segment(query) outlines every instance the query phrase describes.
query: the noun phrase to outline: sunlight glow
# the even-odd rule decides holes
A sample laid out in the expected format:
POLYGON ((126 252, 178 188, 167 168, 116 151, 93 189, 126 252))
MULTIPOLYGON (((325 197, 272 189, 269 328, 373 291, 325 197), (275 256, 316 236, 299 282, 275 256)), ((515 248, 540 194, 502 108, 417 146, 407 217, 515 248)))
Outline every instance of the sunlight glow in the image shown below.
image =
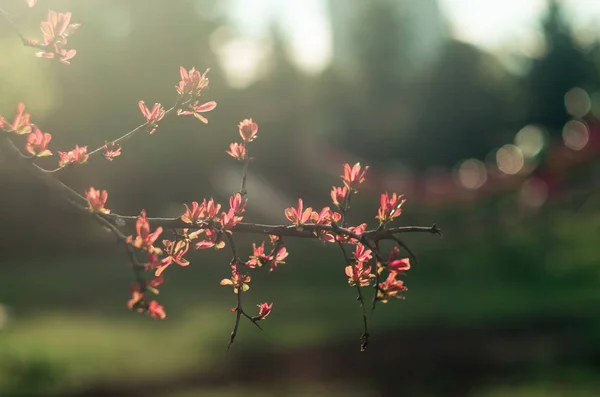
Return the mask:
POLYGON ((536 20, 546 7, 546 0, 505 0, 501 1, 493 0, 440 0, 440 7, 449 20, 455 37, 461 40, 485 47, 497 47, 506 40, 521 38, 527 35, 528 31, 535 27, 536 20))
POLYGON ((260 71, 260 67, 268 51, 264 42, 251 38, 236 38, 230 40, 218 47, 215 51, 219 56, 221 60, 227 81, 232 88, 243 89, 252 83, 259 75, 260 71))
POLYGON ((331 57, 331 36, 329 24, 326 18, 325 8, 326 4, 324 0, 304 0, 300 2, 296 0, 233 0, 231 4, 231 16, 243 35, 256 38, 265 36, 270 23, 275 22, 289 41, 292 58, 303 71, 310 73, 319 72, 327 66, 331 57))
POLYGON ((303 3, 304 7, 297 9, 297 2, 293 1, 281 2, 282 23, 286 26, 293 26, 294 28, 290 30, 290 37, 292 54, 292 58, 300 68, 309 73, 317 73, 323 70, 330 62, 332 53, 332 36, 329 24, 325 16, 325 11, 319 6, 322 2, 315 0, 308 1, 304 0, 303 3))
MULTIPOLYGON (((524 43, 528 47, 536 43, 540 28, 539 19, 546 12, 547 0, 439 0, 442 10, 449 20, 453 31, 453 36, 461 40, 492 50, 508 45, 521 47, 524 43)), ((565 16, 569 20, 574 22, 577 35, 581 40, 586 41, 592 36, 598 36, 598 31, 596 27, 600 21, 600 2, 585 0, 562 0, 565 16)), ((527 48, 526 52, 536 51, 536 48, 527 48)))
MULTIPOLYGON (((458 39, 492 51, 506 51, 519 53, 526 56, 535 57, 542 55, 545 50, 545 44, 542 38, 539 20, 546 11, 547 0, 439 0, 439 7, 451 26, 451 35, 458 39)), ((300 69, 308 73, 317 73, 327 67, 331 60, 333 47, 331 29, 326 10, 327 0, 230 0, 229 14, 243 38, 264 38, 271 23, 275 22, 282 30, 289 41, 291 57, 300 69)), ((587 42, 599 36, 597 27, 600 22, 600 1, 582 0, 563 0, 565 17, 574 22, 575 33, 581 41, 587 42)), ((250 74, 245 67, 238 67, 229 74, 237 75, 247 73, 246 77, 235 77, 241 80, 250 80, 250 74)), ((254 47, 248 46, 243 49, 248 59, 259 59, 259 55, 249 55, 254 47)))

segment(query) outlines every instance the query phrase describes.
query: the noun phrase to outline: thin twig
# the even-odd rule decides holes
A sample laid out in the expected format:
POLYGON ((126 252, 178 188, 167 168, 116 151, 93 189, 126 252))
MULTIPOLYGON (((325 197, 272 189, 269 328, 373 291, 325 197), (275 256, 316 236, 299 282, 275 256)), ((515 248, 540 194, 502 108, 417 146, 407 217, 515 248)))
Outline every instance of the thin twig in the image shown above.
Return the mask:
POLYGON ((415 254, 411 251, 407 245, 396 236, 393 236, 393 239, 400 247, 405 249, 414 261, 416 265, 418 262, 418 260, 415 254))
MULTIPOLYGON (((364 299, 361 288, 360 284, 357 282, 355 286, 358 294, 357 300, 359 300, 362 313, 364 331, 360 338, 361 344, 361 351, 365 351, 367 347, 368 343, 368 339, 370 335, 368 329, 368 320, 365 305, 364 299)), ((344 246, 340 241, 337 241, 338 246, 342 252, 347 265, 348 266, 352 266, 352 261, 348 255, 344 246)))
MULTIPOLYGON (((138 131, 146 126, 149 123, 145 123, 138 126, 120 137, 116 139, 111 141, 111 142, 116 144, 125 140, 129 138, 138 131)), ((166 110, 162 120, 174 111, 175 109, 185 105, 185 104, 190 101, 182 102, 177 101, 173 106, 166 110)), ((101 151, 104 147, 104 145, 88 153, 88 156, 91 156, 101 151)))
MULTIPOLYGON (((228 346, 228 350, 234 342, 238 329, 242 313, 242 297, 241 299, 242 292, 242 288, 235 286, 237 289, 237 304, 235 309, 236 311, 236 320, 233 329, 231 333, 230 340, 228 346)), ((237 253, 237 249, 234 241, 230 233, 225 233, 225 236, 228 241, 232 254, 231 267, 236 266, 236 271, 239 264, 239 259, 237 253)))
POLYGON ((103 218, 97 213, 92 213, 95 219, 102 225, 106 227, 112 231, 117 238, 119 242, 123 244, 126 250, 129 259, 131 263, 135 278, 140 287, 140 292, 143 293, 146 287, 146 282, 143 275, 144 266, 138 261, 133 248, 130 244, 127 243, 127 238, 117 227, 107 220, 103 218))
POLYGON ((238 287, 237 296, 236 317, 236 319, 233 330, 232 330, 229 343, 228 345, 228 349, 230 348, 234 341, 237 335, 238 329, 239 326, 242 313, 241 304, 242 306, 242 289, 238 287))
MULTIPOLYGON (((247 318, 255 325, 261 330, 263 329, 258 325, 257 320, 250 316, 243 310, 242 303, 242 296, 243 288, 239 287, 237 290, 237 305, 235 309, 236 313, 236 320, 233 329, 231 333, 230 340, 228 345, 228 349, 230 348, 236 338, 240 322, 241 317, 242 315, 247 318)), ((238 255, 237 250, 232 234, 225 232, 225 236, 232 252, 231 266, 239 266, 241 262, 238 255)))
MULTIPOLYGON (((148 123, 145 123, 138 126, 116 139, 110 142, 116 144, 130 138, 134 135, 134 134, 148 125, 148 123)), ((183 105, 183 103, 176 102, 172 107, 165 111, 165 116, 163 116, 163 119, 177 108, 183 105)), ((59 171, 64 168, 72 164, 66 164, 51 170, 47 170, 40 168, 43 171, 47 173, 54 173, 59 171)), ((100 152, 104 149, 105 145, 103 145, 87 153, 88 158, 100 152)))
POLYGON ((368 331, 368 323, 365 305, 361 287, 357 284, 358 299, 360 303, 362 314, 364 327, 364 331, 360 338, 361 343, 360 348, 361 351, 366 351, 369 341, 370 334, 368 331))
POLYGON ((71 202, 77 203, 78 207, 85 206, 87 202, 85 198, 57 179, 44 173, 41 168, 32 162, 30 157, 26 156, 17 148, 8 135, 8 133, 3 137, 0 136, 0 151, 16 162, 22 165, 23 167, 47 186, 71 202))
POLYGON ((0 6, 0 15, 2 15, 3 19, 7 22, 15 34, 18 35, 23 44, 23 45, 28 46, 30 45, 29 40, 28 40, 21 34, 19 29, 18 27, 13 20, 11 15, 6 11, 2 8, 0 6))
POLYGON ((247 195, 247 190, 246 186, 247 182, 247 177, 250 160, 247 147, 246 148, 246 157, 243 168, 243 172, 240 191, 242 198, 245 198, 247 195))
MULTIPOLYGON (((373 253, 377 261, 383 264, 385 261, 380 253, 379 240, 372 241, 364 237, 361 237, 361 243, 369 248, 373 253)), ((374 294, 372 300, 371 311, 373 312, 375 310, 377 299, 377 295, 379 291, 379 283, 380 279, 379 275, 376 270, 376 277, 374 289, 374 294)))
MULTIPOLYGON (((384 264, 384 260, 381 256, 378 242, 382 239, 374 239, 370 238, 364 233, 360 235, 346 229, 342 229, 334 223, 332 223, 335 232, 346 235, 358 241, 366 247, 370 249, 373 253, 377 261, 384 264)), ((375 293, 373 297, 371 310, 374 311, 376 305, 377 299, 377 293, 379 290, 379 276, 377 272, 376 273, 375 293)), ((377 230, 374 232, 379 233, 386 230, 377 230)))
MULTIPOLYGON (((376 306, 377 298, 378 294, 380 290, 379 283, 380 285, 380 275, 378 269, 376 269, 375 274, 376 278, 375 276, 374 292, 371 304, 371 314, 373 315, 376 306)), ((380 250, 380 241, 375 241, 374 244, 376 251, 374 252, 379 252, 380 250)), ((380 262, 379 262, 383 267, 384 263, 380 262)))

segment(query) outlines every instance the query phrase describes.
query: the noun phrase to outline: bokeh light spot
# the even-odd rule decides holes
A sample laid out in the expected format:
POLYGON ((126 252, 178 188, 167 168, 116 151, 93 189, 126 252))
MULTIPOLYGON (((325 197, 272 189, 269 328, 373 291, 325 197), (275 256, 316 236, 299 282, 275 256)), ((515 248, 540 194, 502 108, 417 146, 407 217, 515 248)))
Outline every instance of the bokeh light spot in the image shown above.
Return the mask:
POLYGON ((536 209, 542 206, 546 201, 548 197, 548 186, 546 182, 539 178, 531 178, 523 183, 519 191, 519 202, 523 205, 530 208, 536 209))
POLYGON ((589 140, 589 132, 587 126, 582 122, 578 120, 571 120, 564 125, 563 132, 563 137, 565 145, 571 149, 576 150, 580 150, 584 148, 587 144, 589 140))
POLYGON ((522 152, 525 157, 530 158, 534 157, 543 149, 544 143, 544 132, 540 127, 532 125, 528 125, 522 129, 516 134, 515 139, 515 144, 522 152))
POLYGON ((591 101, 590 97, 586 91, 578 87, 574 87, 567 92, 564 98, 564 101, 567 112, 573 117, 580 118, 586 115, 590 111, 591 107, 591 101))
POLYGON ((497 151, 496 156, 496 160, 498 168, 499 169, 506 174, 511 175, 515 175, 523 168, 524 162, 523 152, 517 146, 508 144, 502 147, 497 151))
POLYGON ((469 159, 462 162, 455 170, 454 174, 456 182, 465 188, 473 190, 481 187, 487 180, 487 170, 485 165, 482 161, 475 159, 469 159))

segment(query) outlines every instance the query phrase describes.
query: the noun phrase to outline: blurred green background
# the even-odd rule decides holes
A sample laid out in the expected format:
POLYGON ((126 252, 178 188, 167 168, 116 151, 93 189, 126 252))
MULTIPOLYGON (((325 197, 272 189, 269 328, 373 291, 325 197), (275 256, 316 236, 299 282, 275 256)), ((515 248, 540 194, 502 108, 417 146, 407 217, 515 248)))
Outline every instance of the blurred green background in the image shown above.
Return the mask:
MULTIPOLYGON (((124 145, 123 155, 111 163, 99 158, 60 173, 63 181, 83 193, 90 185, 109 191, 108 207, 119 214, 136 214, 144 207, 150 216, 179 216, 185 203, 211 196, 223 202, 239 187, 240 166, 224 153, 237 134, 237 122, 251 116, 260 127, 248 184, 250 200, 246 220, 261 223, 286 223, 283 211, 301 197, 314 208, 329 205, 329 189, 338 182, 343 163, 361 161, 372 169, 353 207, 350 222, 374 224, 381 191, 404 193, 408 200, 398 224, 440 225, 446 236, 407 235, 405 241, 420 258, 407 275, 407 299, 379 306, 371 320, 372 343, 366 354, 358 351, 362 324, 354 290, 347 287, 343 260, 337 250, 312 241, 288 241, 289 259, 274 273, 255 271, 247 303, 276 302, 262 333, 244 321, 232 350, 226 351, 236 298, 218 282, 229 274, 228 252, 191 252, 189 268, 170 268, 160 296, 169 318, 159 323, 126 309, 131 276, 127 260, 110 235, 67 207, 13 165, 0 158, 0 395, 5 396, 405 396, 535 397, 600 395, 600 256, 597 243, 600 229, 600 5, 587 0, 367 0, 175 0, 171 1, 43 0, 32 10, 17 0, 0 2, 28 38, 40 37, 38 25, 49 9, 73 13, 72 21, 83 25, 68 43, 78 51, 70 67, 34 57, 32 49, 23 47, 5 22, 0 22, 0 114, 12 117, 17 102, 24 102, 40 129, 53 134, 52 149, 67 150, 76 143, 94 148, 143 122, 136 102, 172 104, 180 67, 211 68, 208 99, 219 102, 206 126, 189 117, 168 118, 151 137, 142 133, 124 145)), ((243 256, 261 236, 239 236, 243 256)), ((39 162, 51 169, 57 155, 39 162)))

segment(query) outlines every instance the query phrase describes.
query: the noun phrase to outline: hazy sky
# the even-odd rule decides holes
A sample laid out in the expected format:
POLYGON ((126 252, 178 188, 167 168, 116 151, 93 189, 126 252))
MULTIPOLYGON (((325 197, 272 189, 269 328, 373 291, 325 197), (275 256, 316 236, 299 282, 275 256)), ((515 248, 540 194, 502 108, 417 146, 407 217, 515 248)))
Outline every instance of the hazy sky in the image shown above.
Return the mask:
MULTIPOLYGON (((307 71, 319 71, 327 64, 331 55, 331 37, 326 15, 326 0, 234 0, 232 12, 241 32, 247 39, 245 43, 237 43, 236 51, 246 46, 246 51, 252 52, 249 38, 259 38, 264 32, 267 22, 273 17, 285 27, 291 41, 294 59, 307 71)), ((438 0, 438 4, 450 24, 454 37, 492 51, 503 50, 517 43, 527 46, 535 46, 539 37, 537 20, 544 11, 547 0, 438 0)), ((597 35, 600 30, 600 0, 562 0, 566 7, 567 16, 575 21, 582 34, 597 35)), ((241 72, 244 68, 251 69, 250 63, 258 57, 248 56, 248 65, 235 65, 241 72)), ((401 1, 422 1, 420 0, 397 0, 401 1)))

